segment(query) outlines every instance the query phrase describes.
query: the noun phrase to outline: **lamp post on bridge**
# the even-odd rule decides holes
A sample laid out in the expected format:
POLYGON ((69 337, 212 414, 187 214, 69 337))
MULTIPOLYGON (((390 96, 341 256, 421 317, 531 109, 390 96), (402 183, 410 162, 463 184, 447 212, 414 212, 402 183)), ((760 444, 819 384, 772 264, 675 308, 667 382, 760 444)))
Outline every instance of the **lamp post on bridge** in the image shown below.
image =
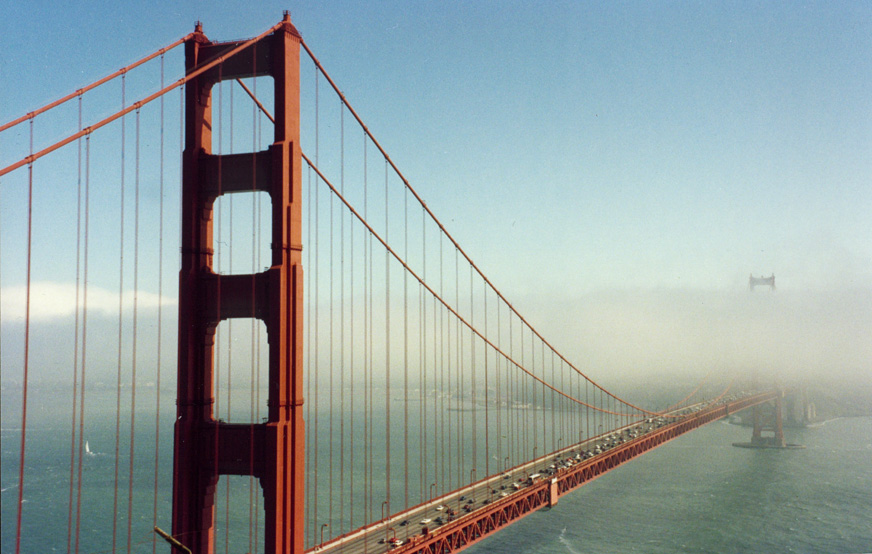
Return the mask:
POLYGON ((319 547, 323 549, 324 537, 324 530, 329 527, 329 523, 324 523, 321 525, 320 532, 320 540, 319 547))
POLYGON ((389 526, 391 522, 390 507, 389 500, 383 501, 381 506, 382 516, 382 520, 386 526, 385 533, 385 543, 388 543, 391 538, 390 531, 394 531, 395 532, 393 528, 389 526))
POLYGON ((382 517, 382 521, 385 521, 389 523, 390 515, 389 501, 385 500, 384 502, 383 500, 381 507, 382 517), (387 508, 387 517, 386 514, 386 506, 387 508))

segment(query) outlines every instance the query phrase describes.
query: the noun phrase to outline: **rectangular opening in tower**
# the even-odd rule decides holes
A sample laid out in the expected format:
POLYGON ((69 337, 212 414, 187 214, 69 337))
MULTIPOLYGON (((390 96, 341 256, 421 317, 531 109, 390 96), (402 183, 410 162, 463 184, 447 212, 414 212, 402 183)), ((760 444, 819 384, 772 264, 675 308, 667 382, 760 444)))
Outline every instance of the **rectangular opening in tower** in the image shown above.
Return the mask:
POLYGON ((261 76, 253 78, 223 80, 215 85, 212 90, 212 154, 221 155, 261 152, 267 149, 274 140, 274 125, 270 118, 274 113, 274 79, 270 76, 261 76))
POLYGON ((252 319, 233 319, 222 321, 217 327, 215 339, 215 365, 213 385, 213 392, 215 400, 213 418, 229 423, 260 423, 267 415, 269 353, 266 328, 261 320, 252 319))
POLYGON ((243 275, 263 272, 272 264, 270 251, 272 227, 271 219, 272 206, 269 194, 265 192, 244 192, 222 195, 216 199, 214 207, 213 250, 214 250, 213 271, 222 275, 243 275))

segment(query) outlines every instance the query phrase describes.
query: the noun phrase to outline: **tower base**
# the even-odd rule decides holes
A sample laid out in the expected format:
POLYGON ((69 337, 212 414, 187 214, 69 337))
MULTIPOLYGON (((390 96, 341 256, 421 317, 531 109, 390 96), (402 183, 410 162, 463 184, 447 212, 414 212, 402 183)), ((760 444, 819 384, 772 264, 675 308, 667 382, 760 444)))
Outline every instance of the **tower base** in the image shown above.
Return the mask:
POLYGON ((782 401, 783 392, 775 398, 773 403, 760 404, 753 406, 753 430, 751 442, 742 442, 732 443, 735 447, 759 449, 799 449, 806 448, 802 445, 787 444, 784 439, 782 420, 782 401))
POLYGON ((793 450, 806 448, 805 445, 793 444, 783 444, 785 445, 746 442, 735 442, 731 445, 735 447, 754 449, 788 449, 793 450))

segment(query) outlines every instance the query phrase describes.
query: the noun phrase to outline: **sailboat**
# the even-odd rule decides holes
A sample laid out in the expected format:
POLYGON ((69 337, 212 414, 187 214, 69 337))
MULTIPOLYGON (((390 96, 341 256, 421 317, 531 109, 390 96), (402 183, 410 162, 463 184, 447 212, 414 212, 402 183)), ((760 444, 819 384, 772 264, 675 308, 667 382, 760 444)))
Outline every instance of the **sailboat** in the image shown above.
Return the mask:
POLYGON ((92 456, 95 454, 90 450, 89 443, 86 439, 85 444, 85 453, 90 456, 92 456))

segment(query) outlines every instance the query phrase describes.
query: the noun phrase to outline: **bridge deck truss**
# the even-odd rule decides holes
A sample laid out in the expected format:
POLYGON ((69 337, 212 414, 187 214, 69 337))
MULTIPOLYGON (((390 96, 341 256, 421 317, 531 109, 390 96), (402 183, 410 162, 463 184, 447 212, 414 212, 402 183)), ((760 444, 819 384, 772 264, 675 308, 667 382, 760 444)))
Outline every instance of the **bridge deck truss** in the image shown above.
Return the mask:
MULTIPOLYGON (((608 450, 571 467, 558 470, 556 475, 542 477, 514 494, 499 499, 454 521, 433 529, 423 529, 421 534, 410 538, 406 543, 396 547, 391 551, 404 554, 446 554, 461 551, 539 509, 555 505, 559 496, 566 494, 635 458, 688 432, 747 408, 775 399, 778 393, 773 391, 751 396, 705 408, 608 450)), ((319 552, 332 551, 334 546, 342 546, 338 544, 325 544, 319 552)), ((392 519, 402 519, 402 513, 392 519)))

